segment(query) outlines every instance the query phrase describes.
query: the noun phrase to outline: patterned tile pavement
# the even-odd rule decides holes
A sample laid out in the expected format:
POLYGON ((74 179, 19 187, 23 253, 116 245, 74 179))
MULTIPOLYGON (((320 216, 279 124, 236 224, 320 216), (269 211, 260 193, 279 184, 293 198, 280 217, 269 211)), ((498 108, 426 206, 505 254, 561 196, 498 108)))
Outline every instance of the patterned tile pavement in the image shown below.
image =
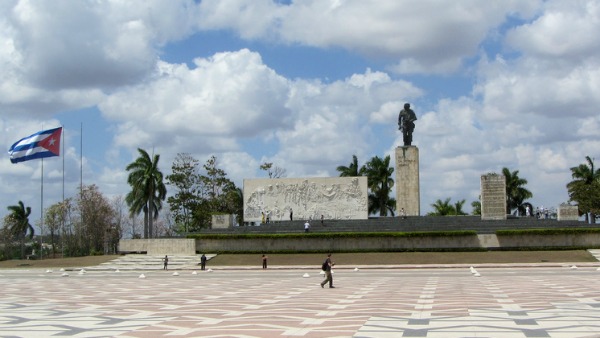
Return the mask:
POLYGON ((141 272, 90 271, 81 273, 38 270, 0 270, 0 337, 319 337, 508 337, 600 337, 600 272, 597 264, 577 267, 565 266, 447 268, 359 269, 337 267, 334 276, 336 289, 320 288, 319 283, 323 278, 316 269, 215 269, 211 272, 175 271, 143 271, 145 278, 140 278, 141 272))

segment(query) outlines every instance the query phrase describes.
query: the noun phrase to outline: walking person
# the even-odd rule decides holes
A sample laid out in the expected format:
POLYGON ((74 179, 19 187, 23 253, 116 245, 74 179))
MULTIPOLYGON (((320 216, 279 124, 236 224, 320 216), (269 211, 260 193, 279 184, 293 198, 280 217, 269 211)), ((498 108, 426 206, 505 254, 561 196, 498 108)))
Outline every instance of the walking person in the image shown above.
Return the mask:
POLYGON ((329 283, 329 288, 335 288, 333 285, 332 270, 331 272, 332 267, 336 264, 331 260, 331 254, 328 254, 326 259, 322 267, 325 272, 326 276, 326 279, 322 282, 320 284, 323 289, 325 284, 329 283))
POLYGON ((308 233, 310 228, 310 224, 309 221, 306 221, 304 225, 304 229, 305 233, 308 233))
POLYGON ((168 257, 166 254, 163 260, 163 264, 164 262, 163 268, 164 270, 168 270, 168 257))
POLYGON ((262 256, 262 267, 263 269, 267 269, 267 261, 268 257, 264 254, 262 256))

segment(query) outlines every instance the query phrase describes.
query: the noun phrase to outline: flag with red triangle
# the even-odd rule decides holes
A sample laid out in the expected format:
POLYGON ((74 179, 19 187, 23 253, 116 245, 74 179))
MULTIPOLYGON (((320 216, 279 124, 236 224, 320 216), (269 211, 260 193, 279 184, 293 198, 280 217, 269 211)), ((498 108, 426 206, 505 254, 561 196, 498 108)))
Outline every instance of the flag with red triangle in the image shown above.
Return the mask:
POLYGON ((18 141, 11 146, 8 152, 12 163, 16 163, 36 159, 56 156, 60 156, 60 140, 62 131, 62 127, 41 131, 24 138, 18 141))

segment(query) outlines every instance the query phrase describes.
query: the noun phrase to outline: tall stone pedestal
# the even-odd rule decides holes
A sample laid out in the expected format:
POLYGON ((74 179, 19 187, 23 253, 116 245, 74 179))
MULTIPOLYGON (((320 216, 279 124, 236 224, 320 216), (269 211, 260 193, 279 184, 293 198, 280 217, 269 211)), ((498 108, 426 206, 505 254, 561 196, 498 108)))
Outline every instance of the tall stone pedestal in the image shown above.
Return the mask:
POLYGON ((402 207, 407 216, 420 216, 420 194, 419 171, 419 149, 415 146, 402 146, 396 148, 395 152, 396 166, 396 178, 395 182, 396 188, 396 215, 401 216, 402 207))

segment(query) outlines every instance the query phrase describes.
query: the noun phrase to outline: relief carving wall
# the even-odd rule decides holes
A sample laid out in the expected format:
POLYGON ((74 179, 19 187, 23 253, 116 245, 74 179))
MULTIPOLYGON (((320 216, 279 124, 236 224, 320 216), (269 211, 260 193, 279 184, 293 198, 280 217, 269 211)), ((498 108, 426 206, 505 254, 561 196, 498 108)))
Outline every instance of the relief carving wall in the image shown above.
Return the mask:
POLYGON ((243 192, 244 202, 244 222, 261 222, 263 213, 272 221, 290 221, 290 211, 293 210, 293 220, 320 219, 321 215, 326 219, 368 219, 368 204, 367 177, 328 177, 326 178, 290 178, 268 179, 245 179, 243 192))

